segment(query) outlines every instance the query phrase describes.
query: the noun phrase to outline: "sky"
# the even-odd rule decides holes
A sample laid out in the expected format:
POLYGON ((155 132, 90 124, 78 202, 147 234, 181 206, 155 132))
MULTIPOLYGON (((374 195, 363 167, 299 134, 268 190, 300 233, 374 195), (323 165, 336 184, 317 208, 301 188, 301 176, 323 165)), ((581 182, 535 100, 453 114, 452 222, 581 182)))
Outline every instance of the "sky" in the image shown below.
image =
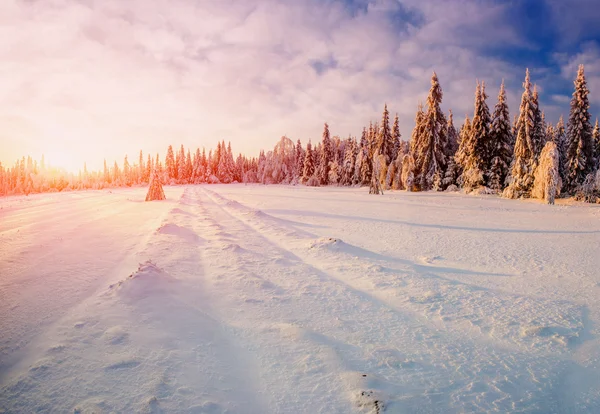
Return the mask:
POLYGON ((384 103, 400 118, 401 134, 409 139, 418 102, 426 100, 432 72, 436 71, 444 93, 443 110, 452 109, 458 124, 472 111, 476 80, 484 81, 492 110, 502 79, 506 81, 511 117, 517 113, 525 70, 529 67, 548 121, 556 122, 562 113, 567 118, 572 87, 578 64, 585 63, 593 117, 600 115, 600 13, 596 0, 521 0, 503 1, 469 0, 126 0, 0 0, 0 162, 8 166, 23 155, 46 156, 47 161, 73 170, 87 162, 88 168, 100 168, 103 160, 122 162, 125 155, 136 161, 140 150, 164 156, 168 145, 213 148, 219 140, 231 141, 233 150, 255 157, 261 149, 271 149, 282 135, 303 142, 320 140, 324 121, 329 123, 332 134, 344 137, 360 135, 363 126, 380 119, 384 103))

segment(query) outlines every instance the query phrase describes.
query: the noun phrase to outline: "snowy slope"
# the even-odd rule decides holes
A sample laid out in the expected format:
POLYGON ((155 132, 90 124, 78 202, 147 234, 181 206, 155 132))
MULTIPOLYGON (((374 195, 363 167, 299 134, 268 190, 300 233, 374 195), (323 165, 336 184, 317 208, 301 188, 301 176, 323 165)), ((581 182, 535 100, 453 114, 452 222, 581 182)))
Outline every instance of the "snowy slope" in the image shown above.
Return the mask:
POLYGON ((145 189, 58 194, 0 199, 0 412, 307 413, 600 412, 600 303, 600 208, 592 205, 555 205, 452 194, 388 192, 383 196, 370 196, 365 189, 227 185, 165 188, 168 201, 144 203, 145 189))

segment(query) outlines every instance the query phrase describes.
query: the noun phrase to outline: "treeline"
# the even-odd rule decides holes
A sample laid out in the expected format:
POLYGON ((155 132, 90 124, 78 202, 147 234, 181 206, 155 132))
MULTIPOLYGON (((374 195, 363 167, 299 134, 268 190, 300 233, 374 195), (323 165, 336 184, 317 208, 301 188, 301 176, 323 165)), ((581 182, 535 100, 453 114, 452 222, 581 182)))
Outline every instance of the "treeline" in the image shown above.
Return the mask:
POLYGON ((458 130, 454 125, 451 111, 446 115, 441 109, 443 92, 435 72, 425 105, 419 104, 412 133, 408 141, 402 138, 397 114, 392 124, 386 104, 381 120, 363 128, 360 138, 332 136, 326 123, 322 137, 315 145, 309 140, 304 148, 299 139, 296 143, 283 136, 271 151, 260 151, 259 157, 234 156, 230 144, 220 141, 215 150, 196 149, 193 153, 181 146, 176 150, 169 146, 164 160, 140 152, 137 160, 131 164, 126 156, 122 165, 105 163, 102 171, 88 171, 86 167, 77 174, 67 174, 59 170, 45 167, 43 159, 39 164, 29 157, 20 159, 12 168, 6 169, 0 164, 0 195, 127 186, 148 184, 152 171, 156 171, 164 184, 243 183, 363 186, 368 185, 388 189, 415 191, 456 191, 462 188, 465 192, 498 193, 510 198, 542 197, 551 203, 557 195, 574 196, 592 203, 600 194, 600 132, 597 121, 592 129, 587 85, 582 64, 576 78, 568 122, 565 127, 562 117, 556 125, 547 122, 539 104, 538 92, 527 71, 518 115, 511 120, 504 87, 502 83, 493 112, 489 109, 485 83, 476 83, 473 117, 467 116, 458 130))

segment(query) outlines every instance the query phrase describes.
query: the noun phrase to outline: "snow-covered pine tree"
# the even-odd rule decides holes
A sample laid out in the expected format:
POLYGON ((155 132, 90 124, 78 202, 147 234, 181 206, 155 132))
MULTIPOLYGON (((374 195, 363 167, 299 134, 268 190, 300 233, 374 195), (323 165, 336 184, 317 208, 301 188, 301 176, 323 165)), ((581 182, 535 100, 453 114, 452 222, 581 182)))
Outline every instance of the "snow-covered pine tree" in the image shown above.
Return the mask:
POLYGON ((549 141, 544 147, 540 155, 538 164, 535 171, 535 175, 534 184, 532 190, 532 197, 545 200, 547 204, 554 204, 555 197, 560 194, 560 177, 558 169, 559 167, 559 154, 555 142, 549 141))
POLYGON ((159 175, 157 170, 154 170, 151 176, 148 192, 146 196, 145 201, 165 200, 166 198, 164 192, 159 175))
POLYGON ((311 142, 310 139, 306 147, 305 155, 305 159, 303 165, 304 169, 303 170, 302 181, 304 184, 308 184, 309 180, 313 177, 315 172, 314 159, 311 142))
POLYGON ((479 88, 479 92, 475 102, 475 110, 472 124, 473 146, 474 144, 473 162, 476 166, 484 175, 484 184, 488 183, 485 174, 490 169, 492 148, 490 137, 490 130, 491 118, 487 101, 487 95, 485 91, 485 84, 483 81, 479 88))
POLYGON ((356 152, 356 156, 354 173, 353 180, 353 185, 362 185, 362 177, 361 173, 362 169, 363 157, 364 149, 367 148, 367 130, 364 126, 362 133, 360 142, 357 147, 356 152))
POLYGON ((349 142, 346 144, 344 156, 343 163, 342 175, 341 184, 347 186, 353 184, 353 180, 356 160, 357 148, 356 139, 349 139, 349 142))
POLYGON ((389 118, 389 113, 387 108, 387 104, 385 104, 381 123, 376 140, 376 149, 375 153, 378 155, 380 154, 385 156, 386 160, 386 165, 390 163, 392 159, 393 148, 393 144, 394 146, 392 132, 390 129, 389 118))
POLYGON ((575 189, 585 181, 586 177, 594 170, 593 153, 592 130, 590 121, 589 106, 589 92, 584 72, 584 66, 580 64, 576 80, 574 81, 575 89, 572 97, 570 113, 567 130, 567 138, 566 167, 567 171, 565 187, 569 192, 574 193, 575 189))
POLYGON ((193 166, 191 156, 189 149, 188 150, 186 155, 185 170, 185 183, 191 183, 192 176, 193 170, 193 166))
POLYGON ((434 72, 431 79, 431 86, 427 100, 427 111, 423 119, 422 137, 419 137, 419 143, 415 148, 414 156, 415 166, 415 184, 418 190, 424 191, 432 189, 435 182, 441 182, 447 163, 445 153, 447 142, 447 123, 445 116, 440 107, 443 95, 442 89, 439 83, 436 73, 434 72))
POLYGON ((485 160, 489 137, 489 127, 487 127, 485 122, 486 112, 483 106, 482 99, 483 101, 486 93, 482 94, 482 85, 477 81, 475 97, 473 122, 469 124, 469 128, 462 131, 461 141, 461 145, 459 149, 459 155, 461 175, 458 180, 463 188, 469 191, 485 185, 485 168, 486 164, 485 160))
POLYGON ((453 115, 452 110, 449 110, 449 113, 447 125, 447 136, 448 136, 446 149, 446 153, 447 157, 455 156, 454 155, 458 149, 459 143, 458 133, 453 123, 453 115))
POLYGON ((459 146, 457 151, 454 156, 455 162, 458 168, 458 172, 459 176, 461 175, 467 158, 469 154, 469 149, 471 144, 470 140, 471 132, 472 128, 471 121, 468 115, 465 115, 465 119, 463 124, 460 129, 459 134, 459 146))
POLYGON ((556 126, 555 131, 555 143, 559 152, 559 171, 563 186, 566 182, 566 177, 567 173, 566 168, 566 153, 567 141, 564 120, 562 114, 556 126))
POLYGON ((411 154, 407 154, 403 157, 402 164, 402 170, 401 177, 402 187, 407 191, 414 191, 414 184, 415 186, 414 179, 414 160, 411 154))
POLYGON ((177 167, 177 176, 178 182, 182 184, 185 183, 186 167, 186 157, 184 147, 185 146, 181 145, 180 150, 177 155, 176 161, 177 167))
POLYGON ((495 106, 490 131, 491 163, 490 168, 487 174, 488 178, 488 187, 495 191, 500 192, 504 189, 507 177, 509 173, 513 154, 511 143, 513 140, 508 106, 506 100, 506 94, 503 80, 498 96, 498 100, 495 106))
POLYGON ((533 134, 535 130, 534 107, 533 99, 531 89, 529 70, 527 68, 525 80, 523 84, 524 90, 521 101, 519 115, 516 128, 517 133, 514 150, 514 157, 511 169, 510 182, 503 195, 508 198, 530 197, 534 179, 534 173, 536 165, 536 151, 533 134))
POLYGON ((321 185, 327 185, 329 180, 329 176, 330 162, 333 161, 332 150, 332 146, 328 124, 325 122, 322 140, 322 146, 321 150, 318 177, 321 185))
POLYGON ((301 182, 303 174, 304 166, 305 153, 302 147, 300 139, 298 139, 295 148, 296 160, 296 164, 294 182, 301 182))
POLYGON ((385 170, 387 165, 386 156, 385 154, 376 154, 373 160, 372 175, 369 192, 371 194, 379 194, 383 195, 383 190, 381 185, 382 177, 385 182, 385 170))
POLYGON ((396 114, 394 120, 394 122, 392 130, 392 142, 393 142, 391 158, 392 161, 396 160, 400 151, 401 141, 401 135, 399 127, 399 121, 398 114, 396 114))
POLYGON ((421 141, 423 134, 422 135, 423 126, 423 122, 425 115, 423 108, 422 102, 419 102, 415 118, 415 126, 412 131, 409 146, 409 154, 415 154, 416 149, 421 146, 421 141))
POLYGON ((168 176, 169 179, 175 179, 177 174, 174 155, 172 145, 169 145, 166 156, 165 162, 165 166, 168 176))
POLYGON ((360 168, 360 185, 370 185, 373 174, 372 168, 373 166, 373 161, 372 156, 367 145, 361 149, 361 153, 359 156, 361 157, 360 168))
POLYGON ((149 183, 151 173, 152 173, 153 168, 152 159, 149 153, 147 156, 147 161, 145 165, 144 175, 143 180, 144 183, 148 182, 149 183))
POLYGON ((537 90, 537 85, 534 85, 532 96, 532 107, 534 123, 532 136, 533 142, 533 146, 535 149, 535 159, 537 163, 539 157, 546 140, 545 136, 546 128, 545 124, 544 115, 540 108, 539 99, 539 94, 537 90))
POLYGON ((592 134, 592 138, 594 146, 594 158, 596 162, 595 170, 600 170, 600 130, 599 126, 598 119, 596 119, 594 128, 592 134))

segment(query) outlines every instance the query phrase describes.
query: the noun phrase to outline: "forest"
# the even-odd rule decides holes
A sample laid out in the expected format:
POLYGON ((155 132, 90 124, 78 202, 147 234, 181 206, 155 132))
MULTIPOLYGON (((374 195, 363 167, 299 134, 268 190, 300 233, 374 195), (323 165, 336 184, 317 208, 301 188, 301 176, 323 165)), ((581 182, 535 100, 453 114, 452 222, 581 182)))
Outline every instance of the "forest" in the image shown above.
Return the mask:
POLYGON ((105 163, 102 171, 89 171, 86 166, 76 175, 47 165, 43 156, 40 162, 24 156, 8 169, 0 164, 0 196, 143 185, 147 185, 154 171, 165 185, 216 183, 302 184, 309 186, 368 186, 383 190, 430 191, 458 191, 497 194, 510 198, 538 198, 552 204, 557 197, 571 197, 588 202, 596 202, 600 197, 600 132, 597 119, 593 128, 590 114, 589 93, 582 64, 575 80, 567 124, 562 118, 555 124, 548 122, 540 106, 537 87, 532 84, 527 69, 519 110, 511 122, 504 84, 500 88, 494 108, 490 110, 485 84, 477 82, 472 117, 467 116, 459 129, 454 125, 452 112, 445 114, 441 108, 443 93, 437 76, 434 72, 425 105, 418 105, 413 128, 409 140, 402 138, 397 114, 392 122, 386 103, 380 122, 372 122, 363 128, 360 138, 332 136, 326 122, 321 140, 309 141, 304 145, 285 136, 278 141, 272 150, 261 150, 258 157, 234 156, 230 143, 218 142, 215 149, 189 149, 168 147, 165 158, 141 152, 134 162, 125 156, 122 165, 105 163))

